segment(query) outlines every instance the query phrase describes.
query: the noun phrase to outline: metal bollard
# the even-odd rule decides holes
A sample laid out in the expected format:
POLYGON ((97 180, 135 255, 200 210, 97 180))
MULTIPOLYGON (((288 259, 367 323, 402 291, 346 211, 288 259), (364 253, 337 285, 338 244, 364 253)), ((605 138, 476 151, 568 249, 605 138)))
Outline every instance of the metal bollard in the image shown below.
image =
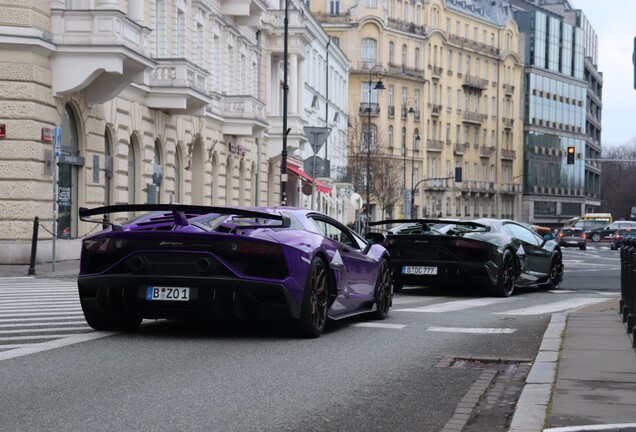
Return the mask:
POLYGON ((37 248, 37 244, 39 225, 39 217, 36 216, 34 219, 33 228, 32 243, 31 250, 30 263, 28 271, 28 275, 35 275, 36 273, 35 268, 35 264, 37 248))
POLYGON ((620 314, 624 323, 629 312, 627 307, 626 310, 627 300, 628 281, 627 264, 627 251, 630 246, 629 239, 625 239, 620 249, 621 271, 621 297, 619 301, 619 316, 620 314))
POLYGON ((636 276, 634 263, 634 259, 636 248, 635 249, 636 244, 631 240, 630 245, 627 251, 627 270, 628 274, 627 281, 628 285, 627 290, 626 304, 628 311, 626 319, 627 332, 631 333, 636 321, 636 316, 634 306, 634 300, 636 296, 635 288, 636 282, 636 276))
POLYGON ((626 239, 624 249, 622 250, 624 266, 625 278, 625 290, 623 298, 623 304, 620 312, 621 312, 623 322, 627 322, 627 317, 630 312, 630 305, 629 298, 631 290, 631 279, 630 270, 628 265, 629 261, 628 258, 629 254, 629 250, 633 247, 630 239, 626 239))

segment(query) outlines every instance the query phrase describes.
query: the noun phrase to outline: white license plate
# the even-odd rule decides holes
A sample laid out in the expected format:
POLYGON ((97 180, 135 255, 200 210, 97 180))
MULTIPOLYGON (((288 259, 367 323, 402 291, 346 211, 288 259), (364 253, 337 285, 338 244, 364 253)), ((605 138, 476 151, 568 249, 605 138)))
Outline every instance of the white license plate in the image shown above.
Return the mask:
POLYGON ((567 242, 569 244, 576 245, 579 243, 576 241, 571 241, 567 242))
POLYGON ((403 274, 424 275, 437 275, 437 267, 427 266, 403 266, 402 271, 403 274))
POLYGON ((184 287, 170 287, 152 286, 148 286, 146 293, 146 300, 151 301, 159 300, 166 301, 189 301, 190 297, 190 288, 184 287))

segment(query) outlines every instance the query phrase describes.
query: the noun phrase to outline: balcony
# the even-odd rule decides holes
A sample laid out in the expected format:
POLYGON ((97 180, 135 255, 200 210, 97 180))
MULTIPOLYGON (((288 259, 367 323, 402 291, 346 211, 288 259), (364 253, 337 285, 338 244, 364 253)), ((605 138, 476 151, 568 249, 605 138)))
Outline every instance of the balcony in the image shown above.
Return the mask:
POLYGON ((147 84, 150 73, 156 64, 152 59, 148 48, 150 29, 132 20, 122 11, 113 9, 73 10, 65 10, 51 8, 51 20, 52 42, 57 45, 57 49, 51 54, 52 86, 55 96, 84 91, 88 103, 101 103, 115 98, 121 91, 132 83, 147 84))
POLYGON ((510 129, 513 127, 514 123, 514 119, 512 118, 503 117, 504 128, 506 129, 510 129))
POLYGON ((488 84, 487 80, 472 76, 468 75, 466 75, 462 84, 462 86, 471 88, 476 89, 480 91, 485 90, 488 84))
POLYGON ((490 158, 494 152, 494 147, 490 146, 481 146, 480 149, 480 157, 485 158, 490 158))
POLYGON ((362 102, 360 105, 359 111, 359 115, 362 116, 366 116, 370 115, 376 117, 380 114, 380 107, 378 103, 376 102, 371 103, 367 102, 362 102))
POLYGON ((469 146, 469 144, 467 143, 455 143, 453 149, 455 155, 464 155, 464 154, 469 146))
POLYGON ((427 139, 426 149, 427 151, 440 152, 443 150, 444 146, 444 142, 441 140, 437 140, 427 139))
POLYGON ((317 21, 321 23, 334 24, 347 24, 353 21, 352 20, 350 13, 331 14, 322 12, 314 12, 313 14, 317 21))
POLYGON ((431 107, 431 115, 435 116, 439 116, 442 111, 442 106, 437 104, 433 104, 431 107))
MULTIPOLYGON (((224 97, 222 105, 222 113, 224 120, 222 127, 222 131, 224 135, 253 136, 257 133, 257 129, 266 127, 265 104, 261 101, 250 95, 232 95, 224 97)), ((288 126, 293 126, 293 116, 288 126)))
POLYGON ((516 158, 516 151, 511 149, 502 149, 501 152, 501 159, 510 160, 515 160, 516 158))
POLYGON ((395 115, 395 106, 392 105, 387 107, 388 112, 388 116, 391 118, 393 118, 395 115))
POLYGON ((207 105, 211 104, 212 98, 207 95, 207 82, 208 72, 200 68, 184 59, 156 59, 158 65, 152 72, 150 76, 146 103, 148 107, 168 112, 172 114, 203 115, 207 105))
POLYGON ((431 70, 431 78, 436 79, 440 79, 443 72, 443 68, 438 66, 429 66, 429 67, 431 70))
POLYGON ((480 124, 487 119, 487 115, 475 112, 468 111, 464 111, 462 119, 465 123, 480 124))
POLYGON ((259 0, 218 0, 222 15, 232 16, 238 25, 251 26, 260 26, 262 14, 267 10, 266 4, 259 0))
POLYGON ((515 88, 515 86, 510 84, 503 84, 503 90, 505 95, 508 96, 512 96, 514 92, 515 88))

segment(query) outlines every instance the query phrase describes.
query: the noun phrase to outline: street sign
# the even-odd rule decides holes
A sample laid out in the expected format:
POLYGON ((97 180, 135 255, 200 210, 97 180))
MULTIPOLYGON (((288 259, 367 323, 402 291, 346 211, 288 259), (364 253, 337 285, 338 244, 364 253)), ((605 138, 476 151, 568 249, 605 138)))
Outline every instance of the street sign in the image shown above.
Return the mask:
POLYGON ((53 139, 54 147, 55 157, 60 157, 61 155, 62 132, 62 131, 61 127, 55 127, 54 130, 54 135, 53 139))
POLYGON ((314 154, 318 153, 323 145, 326 141, 332 129, 327 127, 309 127, 307 126, 303 128, 306 136, 313 150, 314 154))
POLYGON ((318 177, 326 177, 327 171, 327 164, 325 160, 317 156, 313 156, 304 160, 303 168, 304 172, 308 174, 313 178, 318 177))

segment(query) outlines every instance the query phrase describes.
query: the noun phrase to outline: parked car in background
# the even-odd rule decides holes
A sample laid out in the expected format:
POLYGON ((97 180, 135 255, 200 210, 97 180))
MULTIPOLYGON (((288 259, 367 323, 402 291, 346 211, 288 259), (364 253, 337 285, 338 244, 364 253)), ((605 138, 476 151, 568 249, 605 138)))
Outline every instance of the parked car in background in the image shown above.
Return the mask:
POLYGON ((444 288, 466 288, 478 293, 507 297, 513 294, 515 287, 537 286, 541 288, 558 289, 563 277, 563 266, 561 250, 553 235, 540 236, 533 230, 511 220, 482 218, 468 221, 458 221, 442 219, 400 220, 386 220, 369 223, 371 227, 401 223, 402 229, 387 231, 384 244, 391 256, 394 292, 400 292, 404 285, 419 285, 444 288))
POLYGON ((586 250, 587 241, 585 232, 581 228, 573 227, 564 227, 558 231, 557 236, 557 240, 558 244, 562 247, 577 247, 582 250, 586 250))
POLYGON ((586 234, 587 238, 594 242, 598 242, 605 239, 609 239, 618 229, 627 228, 631 227, 636 228, 636 222, 632 221, 614 221, 601 227, 592 229, 587 231, 586 234))
POLYGON ((108 222, 109 228, 83 238, 78 281, 79 297, 86 321, 96 330, 135 330, 143 319, 179 319, 205 322, 286 320, 304 337, 319 337, 328 321, 364 313, 375 319, 386 318, 392 303, 390 256, 382 243, 385 237, 377 232, 373 238, 376 244, 367 241, 346 226, 326 215, 312 210, 287 207, 255 208, 194 206, 174 204, 133 204, 79 209, 80 220, 104 224, 104 219, 90 217, 118 213, 144 212, 141 216, 120 223, 108 222))
POLYGON ((615 250, 623 246, 625 238, 636 238, 636 227, 629 227, 627 228, 623 228, 616 230, 614 234, 611 236, 610 243, 610 249, 615 250))

